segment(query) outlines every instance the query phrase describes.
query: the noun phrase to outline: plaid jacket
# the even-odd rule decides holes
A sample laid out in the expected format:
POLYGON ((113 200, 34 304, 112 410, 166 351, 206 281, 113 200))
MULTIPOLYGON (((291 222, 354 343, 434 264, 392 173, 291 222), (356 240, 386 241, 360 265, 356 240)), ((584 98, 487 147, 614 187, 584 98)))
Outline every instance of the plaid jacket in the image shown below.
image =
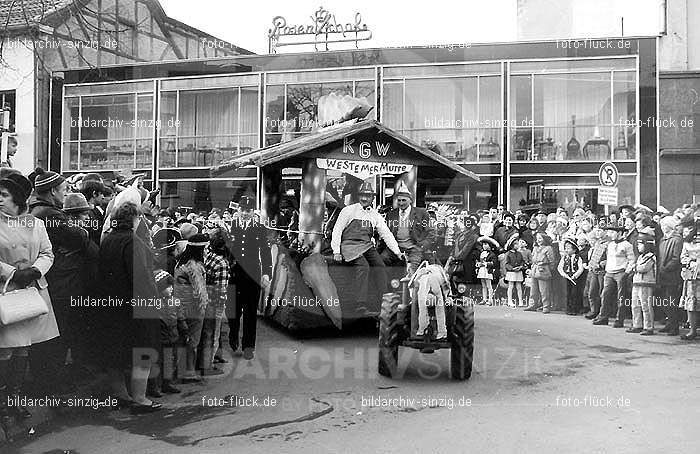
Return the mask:
POLYGON ((210 305, 214 306, 215 309, 223 309, 225 305, 227 297, 227 291, 229 283, 230 271, 230 267, 229 263, 225 257, 214 252, 211 249, 207 248, 204 259, 204 266, 206 274, 206 282, 210 305))

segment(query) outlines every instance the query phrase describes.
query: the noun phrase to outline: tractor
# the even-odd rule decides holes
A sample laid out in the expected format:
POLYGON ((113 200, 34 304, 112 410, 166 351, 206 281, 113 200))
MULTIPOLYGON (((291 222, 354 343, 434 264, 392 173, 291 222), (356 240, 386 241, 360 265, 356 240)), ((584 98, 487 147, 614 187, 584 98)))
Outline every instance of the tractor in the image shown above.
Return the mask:
POLYGON ((418 333, 419 308, 415 278, 422 268, 428 265, 427 260, 413 273, 407 273, 404 277, 390 279, 391 291, 383 295, 379 319, 379 346, 378 373, 389 378, 396 376, 399 358, 399 346, 417 349, 422 353, 433 353, 439 349, 450 348, 450 374, 452 379, 459 380, 469 379, 471 375, 474 343, 474 315, 473 300, 467 292, 469 286, 456 276, 447 276, 443 273, 442 285, 447 337, 437 339, 438 319, 435 304, 422 308, 428 311, 428 326, 422 333, 418 333))

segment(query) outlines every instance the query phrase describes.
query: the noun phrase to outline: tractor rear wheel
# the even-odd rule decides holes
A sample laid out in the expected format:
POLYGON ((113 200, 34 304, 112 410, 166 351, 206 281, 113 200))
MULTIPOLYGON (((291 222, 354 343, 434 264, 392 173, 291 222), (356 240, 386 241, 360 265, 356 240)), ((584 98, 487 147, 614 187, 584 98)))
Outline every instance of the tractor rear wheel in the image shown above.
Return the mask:
POLYGON ((399 319, 399 306, 401 302, 401 295, 397 293, 386 293, 383 296, 379 321, 379 345, 378 368, 379 374, 390 378, 395 375, 398 365, 398 351, 401 338, 402 325, 399 319))
POLYGON ((459 380, 465 380, 470 378, 472 372, 472 368, 474 341, 474 310, 471 304, 453 306, 454 312, 453 324, 451 331, 451 350, 450 352, 451 364, 450 370, 452 379, 459 380))

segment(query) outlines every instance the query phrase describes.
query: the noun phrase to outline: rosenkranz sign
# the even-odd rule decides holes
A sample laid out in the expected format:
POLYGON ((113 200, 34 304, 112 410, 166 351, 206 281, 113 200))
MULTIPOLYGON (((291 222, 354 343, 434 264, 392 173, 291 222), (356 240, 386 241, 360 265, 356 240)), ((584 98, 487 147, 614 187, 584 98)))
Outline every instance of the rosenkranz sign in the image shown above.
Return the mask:
POLYGON ((268 31, 269 47, 269 53, 276 53, 276 48, 282 46, 314 44, 314 49, 318 51, 318 44, 325 46, 325 50, 329 50, 328 43, 354 42, 357 49, 358 42, 371 39, 372 35, 366 24, 363 24, 360 13, 355 13, 354 23, 340 23, 336 20, 335 15, 321 7, 311 16, 311 23, 304 25, 289 25, 284 17, 278 16, 273 18, 273 27, 268 31), (304 39, 313 36, 313 41, 304 39), (281 41, 281 37, 286 37, 285 41, 281 41))

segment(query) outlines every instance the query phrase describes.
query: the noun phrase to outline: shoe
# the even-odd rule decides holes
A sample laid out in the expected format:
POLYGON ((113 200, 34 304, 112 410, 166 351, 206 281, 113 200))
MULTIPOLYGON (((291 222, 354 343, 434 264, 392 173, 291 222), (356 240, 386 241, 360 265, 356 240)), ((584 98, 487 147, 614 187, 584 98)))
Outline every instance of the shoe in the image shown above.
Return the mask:
POLYGON ((232 356, 235 357, 239 357, 243 355, 242 351, 237 348, 235 349, 232 348, 232 356))
POLYGON ((157 389, 147 390, 146 395, 149 397, 159 398, 163 397, 162 391, 161 393, 160 390, 157 389))
POLYGON ((223 364, 228 363, 228 361, 222 357, 218 356, 215 356, 213 362, 213 363, 218 364, 223 364))
POLYGON ((585 317, 586 319, 591 320, 595 319, 597 316, 596 314, 590 313, 588 314, 586 314, 585 317))
POLYGON ((648 336, 655 335, 655 332, 652 330, 644 330, 639 334, 643 336, 648 336))
POLYGON ((140 404, 133 403, 130 410, 132 414, 138 414, 136 415, 151 413, 158 411, 162 408, 162 404, 158 402, 153 401, 150 405, 140 404))
POLYGON ((534 306, 529 306, 525 308, 524 311, 532 312, 536 312, 538 308, 534 306))
POLYGON ((683 340, 689 341, 694 340, 698 337, 697 334, 697 333, 692 334, 688 333, 688 334, 682 335, 681 334, 680 339, 683 340))
POLYGON ((243 358, 247 360, 252 360, 254 357, 254 349, 250 347, 248 347, 243 349, 243 358))
POLYGON ((169 383, 163 383, 162 388, 163 393, 174 394, 181 393, 181 390, 178 388, 169 383))
POLYGON ((447 333, 445 332, 443 333, 438 333, 435 340, 446 340, 447 336, 447 333))
POLYGON ((184 384, 198 383, 202 382, 202 378, 199 376, 188 376, 190 377, 185 377, 181 378, 181 382, 184 384))
POLYGON ((542 312, 544 314, 549 314, 550 312, 550 310, 548 309, 543 309, 542 312))
POLYGON ((213 376, 225 374, 223 370, 213 367, 211 368, 202 370, 201 373, 202 376, 213 376))
POLYGON ((643 329, 641 328, 635 328, 633 327, 628 329, 624 332, 629 333, 639 333, 643 332, 643 329))
POLYGON ((670 326, 667 325, 662 328, 658 330, 660 331, 658 332, 663 333, 667 333, 669 331, 670 327, 670 326))
POLYGON ((608 325, 608 319, 606 318, 600 318, 598 319, 594 319, 592 323, 594 325, 608 325))
POLYGON ((613 325, 613 328, 623 328, 624 326, 623 322, 616 320, 613 325))

